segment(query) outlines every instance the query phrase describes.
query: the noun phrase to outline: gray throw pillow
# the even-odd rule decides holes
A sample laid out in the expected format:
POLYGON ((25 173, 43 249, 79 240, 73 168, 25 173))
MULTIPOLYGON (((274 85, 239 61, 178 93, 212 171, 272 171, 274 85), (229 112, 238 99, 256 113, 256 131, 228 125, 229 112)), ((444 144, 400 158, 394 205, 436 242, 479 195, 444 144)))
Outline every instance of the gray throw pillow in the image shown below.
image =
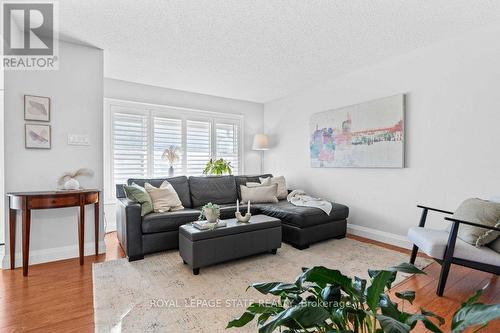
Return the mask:
MULTIPOLYGON (((479 224, 496 227, 500 227, 500 203, 493 202, 476 198, 471 198, 462 202, 453 215, 454 218, 479 224)), ((460 224, 458 233, 458 237, 464 241, 477 247, 483 246, 495 240, 500 234, 500 232, 464 224, 460 224)))

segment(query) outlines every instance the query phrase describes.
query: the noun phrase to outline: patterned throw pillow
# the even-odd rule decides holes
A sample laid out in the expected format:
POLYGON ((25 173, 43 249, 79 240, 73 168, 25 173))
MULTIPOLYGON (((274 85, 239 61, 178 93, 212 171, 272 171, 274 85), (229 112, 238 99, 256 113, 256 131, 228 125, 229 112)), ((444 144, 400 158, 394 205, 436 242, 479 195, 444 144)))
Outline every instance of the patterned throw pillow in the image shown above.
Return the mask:
MULTIPOLYGON (((462 202, 453 215, 454 218, 479 224, 500 228, 500 203, 493 202, 476 198, 471 198, 462 202)), ((500 234, 500 232, 464 224, 460 224, 458 233, 458 237, 464 241, 477 247, 483 246, 495 240, 500 234)))
POLYGON ((162 212, 175 211, 184 209, 178 195, 172 185, 168 181, 164 181, 159 188, 157 188, 146 182, 145 184, 145 188, 152 200, 153 204, 153 208, 155 212, 162 212))
POLYGON ((278 185, 277 196, 278 199, 286 199, 288 194, 287 186, 286 184, 286 180, 284 176, 280 176, 276 177, 269 177, 265 178, 259 177, 261 184, 266 185, 276 184, 278 185))
POLYGON ((153 211, 153 205, 150 196, 144 188, 134 183, 131 185, 124 185, 124 190, 126 195, 128 199, 134 202, 141 204, 141 216, 145 216, 153 211))

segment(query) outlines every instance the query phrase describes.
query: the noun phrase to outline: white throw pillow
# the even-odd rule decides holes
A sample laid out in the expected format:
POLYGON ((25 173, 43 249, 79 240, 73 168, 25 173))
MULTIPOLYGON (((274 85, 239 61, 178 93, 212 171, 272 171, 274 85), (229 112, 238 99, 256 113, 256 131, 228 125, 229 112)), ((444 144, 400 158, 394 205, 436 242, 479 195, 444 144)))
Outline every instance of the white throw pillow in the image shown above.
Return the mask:
POLYGON ((168 181, 164 181, 159 188, 157 188, 146 182, 144 187, 150 196, 153 203, 154 212, 160 212, 175 211, 184 209, 178 195, 172 185, 168 181))
POLYGON ((284 176, 280 176, 276 177, 269 177, 265 178, 259 177, 261 184, 266 185, 276 184, 278 185, 277 196, 278 199, 286 199, 288 194, 287 186, 286 184, 286 180, 284 176))
POLYGON ((240 185, 241 193, 241 200, 242 204, 246 204, 249 200, 252 203, 274 203, 278 202, 277 195, 277 184, 271 184, 273 185, 250 187, 244 185, 240 185))

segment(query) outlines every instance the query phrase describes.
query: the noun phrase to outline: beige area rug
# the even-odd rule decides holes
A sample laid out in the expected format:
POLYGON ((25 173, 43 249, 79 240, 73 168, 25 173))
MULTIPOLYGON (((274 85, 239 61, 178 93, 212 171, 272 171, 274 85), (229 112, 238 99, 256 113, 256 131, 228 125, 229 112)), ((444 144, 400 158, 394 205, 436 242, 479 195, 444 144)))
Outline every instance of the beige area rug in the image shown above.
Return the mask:
MULTIPOLYGON (((346 275, 367 278, 367 269, 381 269, 408 261, 409 256, 396 251, 346 238, 339 240, 332 240, 313 245, 308 249, 300 251, 286 244, 279 249, 277 255, 264 254, 200 269, 200 275, 194 276, 190 268, 183 264, 177 250, 170 251, 148 256, 144 260, 129 262, 125 259, 93 264, 93 284, 96 332, 257 332, 255 323, 240 329, 225 330, 228 321, 242 314, 247 306, 253 301, 270 300, 253 289, 245 290, 251 283, 276 281, 291 282, 300 274, 301 268, 321 265, 342 271, 346 275)), ((430 260, 418 258, 417 265, 422 268, 430 264, 430 260)), ((405 279, 409 275, 399 274, 396 283, 405 279)))

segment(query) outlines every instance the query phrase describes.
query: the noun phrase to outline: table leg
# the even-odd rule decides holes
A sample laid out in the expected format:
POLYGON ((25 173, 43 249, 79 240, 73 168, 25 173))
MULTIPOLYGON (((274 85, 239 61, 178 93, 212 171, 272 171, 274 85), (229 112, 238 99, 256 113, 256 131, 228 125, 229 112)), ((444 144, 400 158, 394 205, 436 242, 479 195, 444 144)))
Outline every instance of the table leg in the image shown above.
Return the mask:
POLYGON ((10 239, 9 237, 10 247, 10 268, 13 269, 15 268, 15 253, 16 231, 16 217, 17 211, 14 209, 9 209, 9 233, 10 239))
POLYGON ((85 212, 85 206, 82 204, 80 204, 79 213, 79 227, 78 231, 79 239, 79 259, 80 265, 84 265, 84 231, 85 219, 85 215, 84 210, 85 212))
POLYGON ((95 226, 94 224, 95 232, 95 256, 98 256, 99 235, 99 201, 94 204, 95 226))
POLYGON ((22 253, 23 259, 23 276, 28 276, 29 254, 30 233, 31 213, 30 209, 26 208, 22 210, 22 239, 23 249, 22 253))

